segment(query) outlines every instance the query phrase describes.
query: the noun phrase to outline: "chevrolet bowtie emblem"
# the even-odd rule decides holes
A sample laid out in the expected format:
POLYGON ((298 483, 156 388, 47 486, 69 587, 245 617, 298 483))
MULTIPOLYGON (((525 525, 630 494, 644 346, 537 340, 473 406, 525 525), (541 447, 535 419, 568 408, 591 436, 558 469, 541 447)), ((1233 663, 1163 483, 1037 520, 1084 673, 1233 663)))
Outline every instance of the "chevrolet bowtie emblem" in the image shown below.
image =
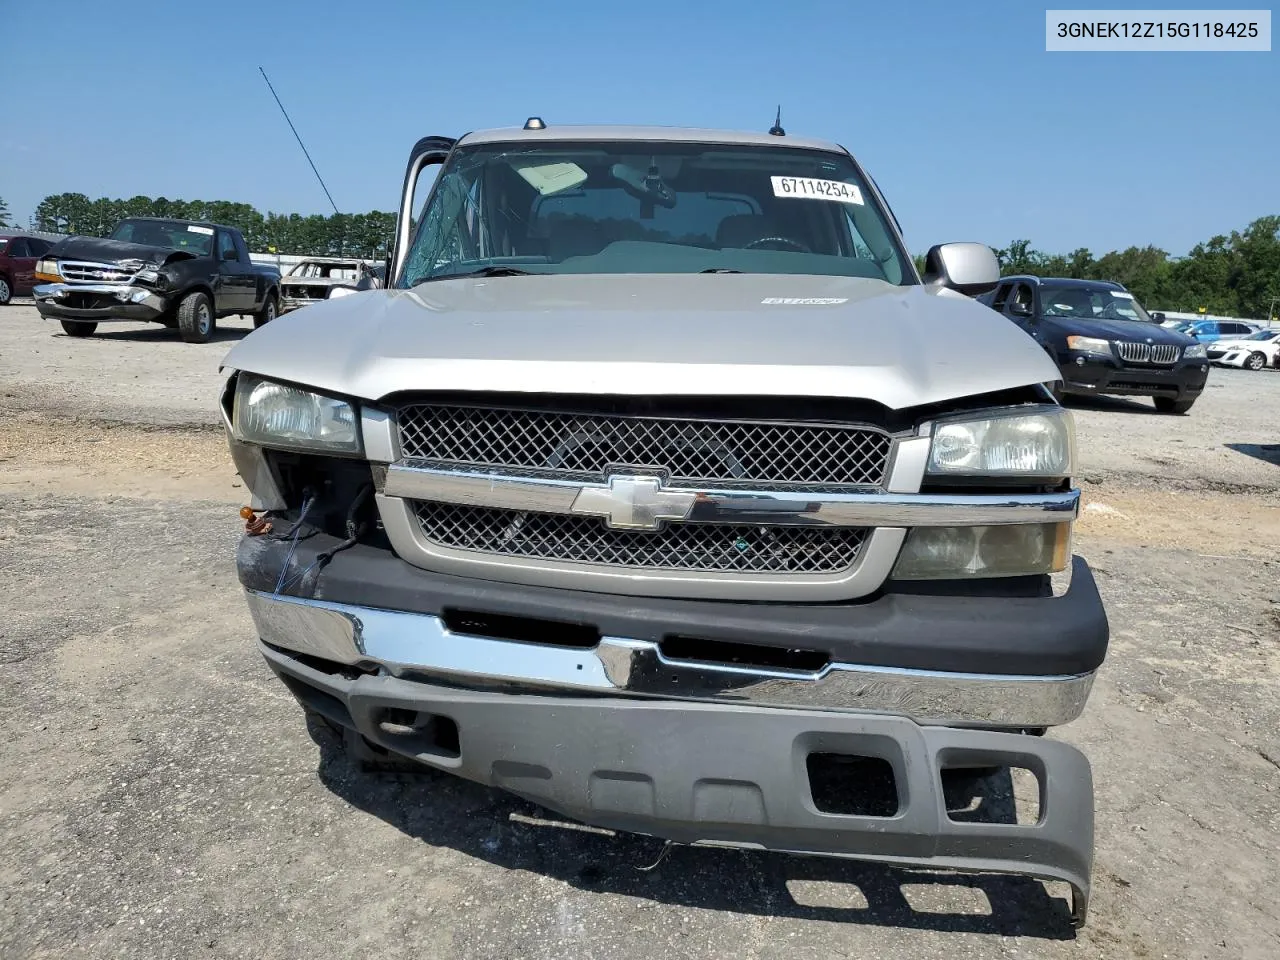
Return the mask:
POLYGON ((655 531, 666 521, 687 519, 697 499, 697 493, 687 490, 664 489, 658 477, 615 475, 609 477, 607 486, 584 487, 575 498, 571 508, 573 513, 602 516, 610 528, 655 531))

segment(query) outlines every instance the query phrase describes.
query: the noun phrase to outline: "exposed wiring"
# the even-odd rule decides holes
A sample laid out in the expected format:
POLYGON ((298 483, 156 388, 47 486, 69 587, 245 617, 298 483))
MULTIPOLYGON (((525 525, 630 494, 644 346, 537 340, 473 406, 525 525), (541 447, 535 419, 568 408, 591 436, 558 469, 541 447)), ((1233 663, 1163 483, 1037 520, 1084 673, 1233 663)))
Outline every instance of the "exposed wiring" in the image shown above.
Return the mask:
POLYGON ((293 551, 292 545, 281 571, 281 576, 275 591, 277 595, 283 590, 291 589, 303 581, 314 570, 318 572, 331 561, 336 554, 354 546, 365 531, 365 525, 356 519, 356 514, 373 490, 373 484, 365 484, 360 488, 348 509, 345 524, 346 539, 327 550, 318 554, 311 564, 286 581, 285 576, 293 551))
POLYGON ((313 494, 306 497, 303 502, 299 518, 288 533, 279 539, 284 539, 287 535, 291 540, 289 550, 282 565, 274 592, 277 596, 284 587, 289 565, 296 549, 300 531, 311 508, 315 502, 316 498, 313 494))
POLYGON ((303 491, 303 506, 298 520, 287 530, 279 534, 272 535, 270 539, 278 540, 299 539, 298 534, 306 518, 308 510, 313 506, 318 497, 312 487, 305 487, 303 491))

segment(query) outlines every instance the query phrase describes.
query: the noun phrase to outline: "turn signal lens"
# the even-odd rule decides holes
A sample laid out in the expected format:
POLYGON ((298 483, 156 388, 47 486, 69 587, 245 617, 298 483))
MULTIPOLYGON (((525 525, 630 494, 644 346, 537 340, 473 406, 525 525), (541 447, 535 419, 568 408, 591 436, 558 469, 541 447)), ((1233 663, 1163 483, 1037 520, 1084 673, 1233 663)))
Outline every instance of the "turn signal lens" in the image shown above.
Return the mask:
POLYGON ((1019 524, 977 527, 922 527, 911 530, 892 574, 893 579, 909 580, 1005 577, 1047 574, 1064 570, 1069 562, 1072 523, 1063 522, 1047 524, 1019 524))

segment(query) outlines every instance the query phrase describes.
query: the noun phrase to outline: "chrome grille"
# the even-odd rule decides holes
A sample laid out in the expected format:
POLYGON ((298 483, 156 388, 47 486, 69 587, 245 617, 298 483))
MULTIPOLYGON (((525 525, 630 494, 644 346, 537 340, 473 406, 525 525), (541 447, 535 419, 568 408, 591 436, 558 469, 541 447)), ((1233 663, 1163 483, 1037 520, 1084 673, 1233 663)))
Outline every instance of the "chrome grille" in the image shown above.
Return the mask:
POLYGON ((398 409, 398 428, 402 456, 458 466, 516 468, 569 479, 602 481, 612 467, 646 468, 664 472, 669 486, 694 485, 754 486, 759 489, 839 485, 880 486, 884 481, 892 439, 881 430, 859 426, 574 413, 437 404, 412 404, 398 409))
POLYGON ((1171 365, 1177 362, 1181 353, 1180 345, 1155 344, 1127 341, 1116 341, 1116 347, 1122 360, 1129 363, 1149 363, 1157 365, 1171 365))
POLYGON ((132 271, 123 269, 116 265, 107 263, 68 261, 62 261, 59 265, 60 274, 66 280, 72 282, 97 283, 118 283, 130 280, 134 275, 132 271))
POLYGON ((613 530, 598 518, 466 506, 420 501, 413 506, 425 538, 439 545, 511 557, 637 568, 714 572, 807 574, 843 572, 855 563, 868 533, 866 529, 825 527, 771 527, 686 523, 671 524, 654 533, 613 530))

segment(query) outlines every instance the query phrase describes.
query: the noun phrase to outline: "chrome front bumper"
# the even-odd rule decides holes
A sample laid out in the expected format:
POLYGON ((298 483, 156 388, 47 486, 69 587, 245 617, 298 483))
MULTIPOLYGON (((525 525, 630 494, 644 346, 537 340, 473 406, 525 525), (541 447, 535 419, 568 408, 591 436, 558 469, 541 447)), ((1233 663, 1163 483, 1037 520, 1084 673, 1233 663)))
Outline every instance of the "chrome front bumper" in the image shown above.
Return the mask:
POLYGON ((742 703, 764 706, 875 713, 906 717, 923 724, 1014 729, 1048 727, 1070 722, 1083 712, 1095 675, 1029 676, 942 672, 833 662, 816 671, 774 670, 668 659, 652 641, 606 636, 594 648, 584 649, 516 642, 451 632, 437 616, 364 607, 246 590, 248 604, 261 639, 270 646, 334 663, 368 669, 394 676, 427 676, 452 683, 489 686, 495 684, 550 692, 742 703))
POLYGON ((114 297, 120 304, 145 307, 161 314, 165 309, 168 301, 149 288, 128 284, 102 283, 51 283, 34 286, 33 295, 36 300, 57 304, 74 294, 96 294, 114 297))

